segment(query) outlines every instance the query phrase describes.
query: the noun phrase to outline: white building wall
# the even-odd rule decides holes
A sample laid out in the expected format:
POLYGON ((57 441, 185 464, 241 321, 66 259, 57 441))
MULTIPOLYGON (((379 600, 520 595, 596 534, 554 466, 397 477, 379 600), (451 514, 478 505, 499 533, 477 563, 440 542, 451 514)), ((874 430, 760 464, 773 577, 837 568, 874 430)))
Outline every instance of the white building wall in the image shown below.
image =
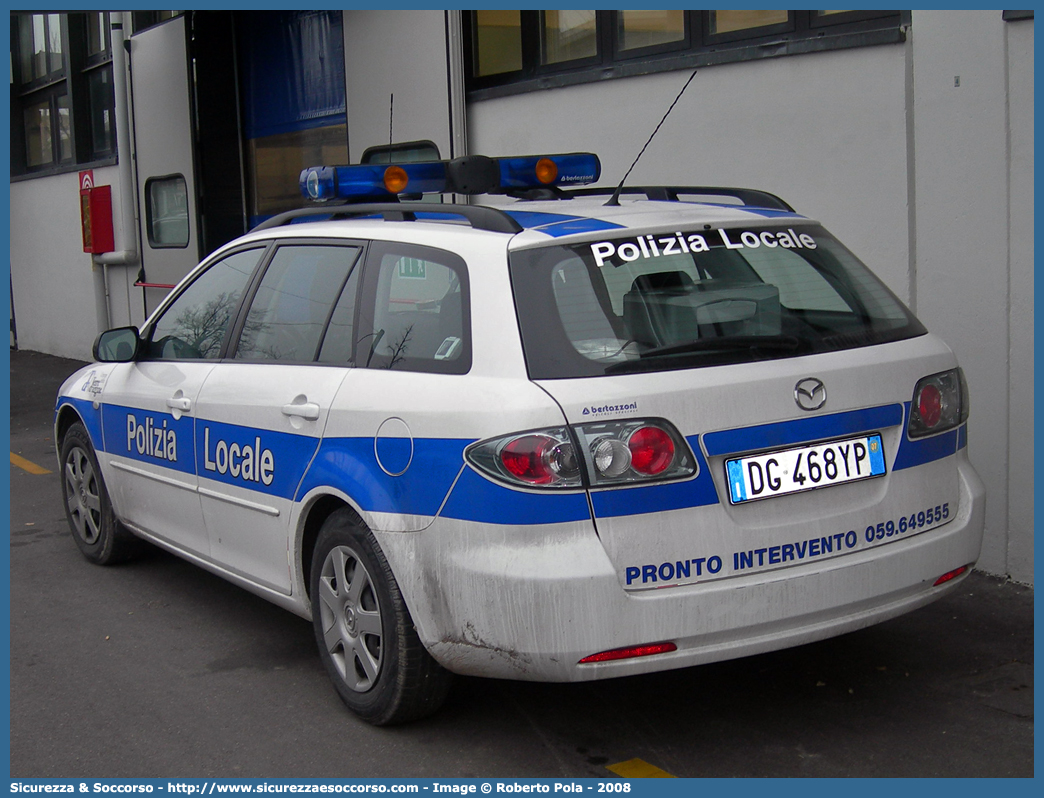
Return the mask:
MULTIPOLYGON (((972 396, 969 453, 988 487, 986 536, 979 568, 1032 584, 1033 576, 1033 332, 1033 21, 1003 22, 1000 10, 914 12, 906 43, 708 67, 700 72, 628 179, 628 183, 727 185, 766 189, 782 196, 800 212, 824 222, 911 306, 928 327, 948 340, 966 371, 972 396)), ((468 104, 469 150, 487 155, 594 150, 604 164, 601 185, 616 185, 689 75, 682 71, 533 92, 468 104)))
POLYGON ((1034 115, 1034 21, 1017 21, 1007 25, 1009 156, 1009 300, 1010 314, 1009 373, 1011 388, 1008 439, 1008 571, 1015 580, 1033 583, 1034 522, 1034 115))
MULTIPOLYGON (((820 220, 873 268, 905 300, 909 292, 906 191, 907 183, 905 95, 906 67, 903 44, 872 47, 702 68, 628 178, 628 184, 718 185, 757 188, 779 194, 803 214, 820 220)), ((540 91, 471 103, 468 115, 469 151, 493 156, 545 152, 596 151, 602 162, 601 186, 618 183, 691 73, 678 71, 540 91)))
POLYGON ((438 147, 441 157, 448 158, 461 154, 453 151, 454 141, 446 37, 446 12, 439 10, 395 10, 391 11, 345 10, 343 19, 349 149, 351 163, 358 163, 365 148, 388 144, 390 132, 396 142, 430 140, 438 147))
MULTIPOLYGON (((102 267, 93 265, 91 255, 83 252, 80 216, 78 172, 12 183, 10 187, 10 260, 13 309, 17 327, 17 343, 20 348, 84 360, 90 360, 93 341, 99 332, 109 327, 142 322, 140 289, 132 288, 138 267, 109 267, 109 300, 105 294, 105 277, 102 267)), ((95 185, 112 184, 116 239, 120 243, 118 168, 108 167, 94 170, 95 185)))
POLYGON ((1032 145, 1020 148, 1019 162, 1012 160, 1009 111, 1015 111, 1019 137, 1032 132, 1032 63, 1011 62, 1007 37, 1013 26, 1030 26, 1028 44, 1024 33, 1018 39, 1032 52, 1032 22, 1005 23, 998 11, 914 12, 910 45, 913 56, 916 208, 915 257, 918 314, 928 327, 946 339, 963 365, 970 386, 972 415, 969 427, 969 451, 987 487, 987 527, 980 567, 992 573, 1009 573, 1023 581, 1032 581, 1032 480, 1032 452, 1012 439, 1032 440, 1032 405, 1024 402, 1032 384, 1032 304, 1032 229, 1026 213, 1032 218, 1032 185, 1022 185, 1020 171, 1032 175, 1032 145), (1009 95, 1009 76, 1013 76, 1019 94, 1009 95))

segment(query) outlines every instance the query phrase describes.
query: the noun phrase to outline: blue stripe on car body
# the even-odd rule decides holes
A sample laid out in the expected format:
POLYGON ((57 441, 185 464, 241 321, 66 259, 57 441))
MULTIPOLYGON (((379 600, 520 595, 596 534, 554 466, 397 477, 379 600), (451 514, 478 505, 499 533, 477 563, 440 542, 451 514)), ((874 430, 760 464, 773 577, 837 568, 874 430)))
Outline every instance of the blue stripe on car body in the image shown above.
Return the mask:
POLYGON ((534 229, 553 237, 559 237, 581 233, 620 229, 624 229, 622 225, 594 218, 542 212, 510 210, 506 212, 526 229, 534 229))
MULTIPOLYGON (((311 437, 184 417, 175 421, 170 414, 105 404, 98 411, 90 400, 66 398, 63 402, 76 408, 98 450, 295 501, 313 490, 329 485, 345 492, 365 511, 417 515, 496 524, 576 522, 594 517, 609 518, 721 504, 704 452, 713 457, 811 442, 903 425, 911 406, 897 404, 689 436, 688 440, 698 463, 697 475, 687 481, 591 490, 590 506, 584 492, 525 491, 491 481, 465 465, 464 451, 472 439, 424 439, 383 441, 382 460, 394 459, 404 469, 400 475, 388 474, 378 462, 374 437, 316 439, 311 437), (238 476, 232 476, 227 451, 234 442, 237 447, 238 476), (256 470, 265 451, 272 453, 270 468, 262 474, 256 470), (246 456, 254 457, 250 480, 241 475, 246 456), (176 458, 165 447, 168 434, 176 437, 176 458), (216 450, 223 441, 221 461, 216 450)), ((892 470, 899 471, 947 457, 968 444, 966 426, 916 441, 906 438, 905 426, 892 470)))
POLYGON ((708 456, 720 456, 775 448, 834 438, 901 425, 905 416, 899 403, 858 410, 727 430, 703 434, 702 440, 708 456))
POLYGON ((437 514, 464 464, 463 451, 472 441, 457 439, 414 439, 412 458, 406 471, 397 477, 383 471, 377 461, 374 438, 353 438, 333 438, 324 440, 301 485, 298 498, 321 486, 332 486, 344 491, 365 511, 433 516, 437 514))
POLYGON ((439 516, 460 520, 497 524, 520 524, 524 525, 572 522, 590 520, 590 510, 585 491, 561 492, 548 491, 530 492, 511 488, 494 482, 480 475, 470 468, 464 469, 439 516))
POLYGON ((102 425, 101 405, 96 409, 92 400, 79 399, 65 396, 56 407, 56 418, 64 405, 70 405, 75 409, 83 423, 96 450, 104 451, 104 435, 102 425))

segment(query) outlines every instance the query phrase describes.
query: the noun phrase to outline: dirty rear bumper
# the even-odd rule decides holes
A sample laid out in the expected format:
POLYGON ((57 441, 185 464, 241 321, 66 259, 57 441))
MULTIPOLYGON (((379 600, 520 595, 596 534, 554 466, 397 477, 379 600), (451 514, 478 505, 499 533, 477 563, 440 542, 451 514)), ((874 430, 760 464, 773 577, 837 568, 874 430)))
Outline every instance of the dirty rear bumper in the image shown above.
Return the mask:
POLYGON ((440 519, 422 533, 384 533, 377 536, 394 570, 422 640, 435 659, 452 672, 490 677, 543 681, 583 681, 657 671, 734 658, 811 642, 871 625, 928 604, 956 588, 962 578, 933 586, 939 575, 978 559, 983 534, 985 489, 964 455, 958 457, 960 500, 956 518, 941 527, 879 547, 776 570, 650 591, 626 592, 589 522, 532 526, 498 526, 440 519), (627 646, 672 641, 678 650, 646 657, 581 665, 578 660, 596 653, 627 646))

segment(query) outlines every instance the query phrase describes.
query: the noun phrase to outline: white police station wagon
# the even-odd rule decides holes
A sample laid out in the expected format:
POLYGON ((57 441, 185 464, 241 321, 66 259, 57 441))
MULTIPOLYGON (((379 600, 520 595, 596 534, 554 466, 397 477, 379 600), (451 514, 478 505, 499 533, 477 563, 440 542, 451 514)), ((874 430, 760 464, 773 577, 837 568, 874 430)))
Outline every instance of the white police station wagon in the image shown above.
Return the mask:
POLYGON ((96 363, 73 375, 59 392, 55 429, 66 507, 74 538, 87 559, 103 565, 127 558, 142 537, 312 621, 321 656, 345 704, 375 725, 415 719, 439 708, 453 673, 526 680, 581 681, 683 667, 796 645, 867 626, 926 604, 953 589, 980 554, 985 493, 967 455, 968 394, 955 357, 834 236, 772 195, 752 190, 688 187, 564 188, 598 180, 596 156, 574 155, 310 169, 301 174, 306 197, 333 201, 276 217, 212 254, 181 283, 142 328, 108 330, 95 342, 96 363), (499 207, 399 202, 396 198, 425 192, 512 193, 522 201, 499 207))

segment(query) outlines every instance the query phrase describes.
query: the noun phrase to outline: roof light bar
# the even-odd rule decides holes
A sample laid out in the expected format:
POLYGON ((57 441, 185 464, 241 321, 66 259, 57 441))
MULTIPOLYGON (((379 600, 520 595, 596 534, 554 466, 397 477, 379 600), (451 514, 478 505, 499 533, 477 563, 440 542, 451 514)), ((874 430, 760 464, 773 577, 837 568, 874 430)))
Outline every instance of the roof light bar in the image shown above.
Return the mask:
POLYGON ((446 161, 388 165, 320 166, 307 168, 300 173, 300 185, 302 193, 308 199, 322 201, 333 199, 362 200, 385 199, 402 193, 416 194, 441 192, 445 190, 446 178, 446 161))
POLYGON ((574 153, 558 155, 513 157, 497 159, 500 170, 500 186, 501 190, 536 188, 550 186, 584 185, 596 182, 600 176, 600 162, 597 156, 591 153, 574 153))
POLYGON ((558 155, 528 156, 495 159, 482 156, 466 156, 449 161, 416 162, 387 165, 318 166, 305 168, 300 175, 300 187, 304 198, 322 202, 333 199, 353 201, 387 199, 399 195, 416 195, 428 193, 453 193, 466 194, 501 193, 512 190, 556 186, 575 186, 596 182, 600 175, 600 161, 594 153, 573 153, 558 155))

